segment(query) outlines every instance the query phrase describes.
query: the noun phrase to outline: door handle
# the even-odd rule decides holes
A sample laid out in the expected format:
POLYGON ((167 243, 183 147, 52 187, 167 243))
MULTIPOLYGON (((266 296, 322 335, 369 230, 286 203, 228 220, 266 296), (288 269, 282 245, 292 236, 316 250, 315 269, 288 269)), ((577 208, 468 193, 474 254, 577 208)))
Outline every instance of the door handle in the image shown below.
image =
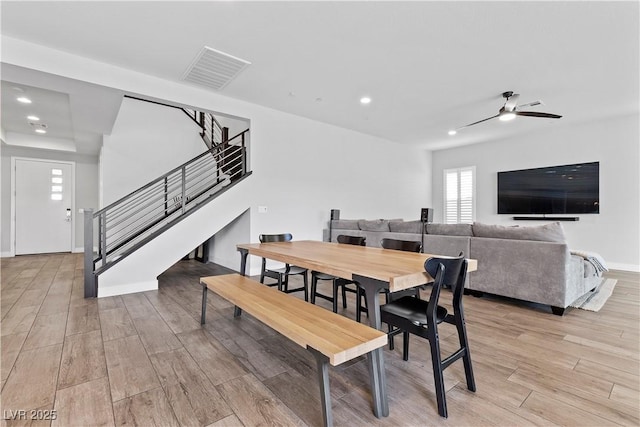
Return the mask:
POLYGON ((72 216, 71 210, 72 209, 68 208, 66 210, 66 216, 65 220, 68 222, 72 221, 71 220, 71 214, 72 216))

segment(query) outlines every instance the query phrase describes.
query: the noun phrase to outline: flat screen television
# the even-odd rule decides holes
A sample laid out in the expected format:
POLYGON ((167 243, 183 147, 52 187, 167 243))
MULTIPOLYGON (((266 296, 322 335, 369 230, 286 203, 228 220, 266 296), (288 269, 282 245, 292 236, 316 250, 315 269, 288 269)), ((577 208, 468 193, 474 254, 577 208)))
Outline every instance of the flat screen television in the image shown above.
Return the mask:
POLYGON ((585 163, 521 170, 498 172, 498 214, 599 214, 599 162, 585 163))

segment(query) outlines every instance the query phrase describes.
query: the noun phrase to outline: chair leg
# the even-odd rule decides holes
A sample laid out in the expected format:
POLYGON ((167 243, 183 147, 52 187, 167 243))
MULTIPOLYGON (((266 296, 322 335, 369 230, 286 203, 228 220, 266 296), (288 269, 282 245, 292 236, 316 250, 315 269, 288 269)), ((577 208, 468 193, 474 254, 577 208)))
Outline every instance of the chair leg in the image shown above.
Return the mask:
POLYGON ((393 327, 390 325, 388 325, 388 332, 389 350, 392 351, 393 351, 395 347, 394 344, 394 335, 391 335, 392 330, 393 332, 393 327))
POLYGON ((436 328, 438 327, 434 325, 429 325, 428 339, 430 344, 432 364, 437 401, 438 412, 442 417, 447 418, 447 410, 443 374, 439 344, 439 337, 436 328))
POLYGON ((364 299, 364 306, 365 310, 364 310, 366 313, 368 319, 369 317, 368 305, 366 297, 364 290, 363 291, 362 296, 364 299))
POLYGON ((317 275, 313 274, 312 275, 311 289, 310 302, 314 305, 316 300, 317 284, 318 280, 317 275))
POLYGON ((465 351, 463 358, 463 362, 465 371, 465 374, 468 390, 475 392, 476 390, 476 386, 472 366, 467 336, 466 331, 466 327, 464 319, 460 316, 456 316, 456 327, 458 331, 460 347, 464 349, 465 351))
POLYGON ((283 291, 283 282, 282 275, 280 274, 278 274, 278 278, 277 287, 279 291, 283 291))
POLYGON ((332 293, 333 297, 332 304, 332 309, 334 313, 337 313, 338 297, 338 287, 336 279, 332 279, 332 293))
POLYGON ((306 272, 303 274, 304 292, 304 297, 305 301, 309 302, 308 280, 308 276, 306 272))
POLYGON ((358 286, 356 292, 356 320, 359 324, 361 321, 361 296, 363 293, 362 289, 358 286))
POLYGON ((403 331, 403 359, 404 361, 408 361, 409 357, 409 341, 410 335, 408 331, 403 331))
POLYGON ((342 291, 343 308, 346 309, 347 307, 346 288, 346 285, 344 284, 341 285, 342 291))

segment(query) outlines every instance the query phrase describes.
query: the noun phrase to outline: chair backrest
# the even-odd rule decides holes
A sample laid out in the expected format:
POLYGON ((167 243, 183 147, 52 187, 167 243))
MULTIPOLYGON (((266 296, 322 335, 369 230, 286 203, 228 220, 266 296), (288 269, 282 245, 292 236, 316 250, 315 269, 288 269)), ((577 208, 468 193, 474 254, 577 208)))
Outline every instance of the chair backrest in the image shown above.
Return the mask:
POLYGON ((381 241, 382 248, 387 249, 399 250, 404 251, 411 252, 415 252, 419 253, 421 250, 421 242, 417 241, 397 240, 398 239, 383 238, 381 241))
POLYGON ((461 302, 466 278, 468 261, 464 258, 462 251, 458 257, 432 257, 426 260, 424 266, 428 274, 435 279, 432 290, 427 312, 435 314, 435 310, 437 305, 441 287, 445 285, 451 286, 453 293, 453 297, 452 301, 455 315, 462 314, 462 306, 461 302))
POLYGON ((345 244, 349 244, 359 246, 365 246, 366 242, 366 237, 362 236, 361 236, 360 236, 338 235, 337 238, 338 243, 345 244))
POLYGON ((288 233, 284 233, 286 234, 263 234, 259 235, 259 240, 261 243, 276 242, 284 242, 291 241, 292 239, 292 234, 288 233))

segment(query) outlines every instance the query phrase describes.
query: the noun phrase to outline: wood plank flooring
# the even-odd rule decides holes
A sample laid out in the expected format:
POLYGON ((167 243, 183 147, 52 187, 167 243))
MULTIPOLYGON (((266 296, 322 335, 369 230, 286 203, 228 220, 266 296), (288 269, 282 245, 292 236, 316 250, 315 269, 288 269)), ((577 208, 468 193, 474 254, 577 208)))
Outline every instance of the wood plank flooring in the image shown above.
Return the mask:
MULTIPOLYGON (((30 424, 30 419, 7 420, 23 409, 27 418, 34 414, 46 415, 56 410, 56 420, 40 420, 32 424, 63 426, 189 426, 322 425, 315 361, 309 353, 247 315, 234 321, 232 305, 210 293, 205 328, 199 325, 201 294, 198 277, 231 272, 223 267, 183 260, 161 275, 158 291, 90 300, 83 299, 82 257, 78 254, 47 254, 1 259, 1 368, 2 426, 30 424)), ((394 351, 385 350, 390 416, 379 420, 372 415, 366 362, 362 357, 330 370, 332 404, 336 426, 472 426, 567 425, 571 426, 640 425, 640 274, 610 271, 607 276, 619 280, 610 299, 598 313, 572 309, 563 317, 553 316, 547 308, 497 297, 464 297, 477 393, 467 391, 462 363, 455 363, 445 373, 449 419, 438 417, 427 341, 412 336, 409 362, 402 361, 399 337, 394 351)), ((455 350, 457 337, 453 326, 445 325, 440 329, 443 353, 455 350)), ((340 313, 355 319, 354 299, 350 293, 349 307, 340 313)), ((330 310, 330 302, 319 299, 318 304, 330 310)))

